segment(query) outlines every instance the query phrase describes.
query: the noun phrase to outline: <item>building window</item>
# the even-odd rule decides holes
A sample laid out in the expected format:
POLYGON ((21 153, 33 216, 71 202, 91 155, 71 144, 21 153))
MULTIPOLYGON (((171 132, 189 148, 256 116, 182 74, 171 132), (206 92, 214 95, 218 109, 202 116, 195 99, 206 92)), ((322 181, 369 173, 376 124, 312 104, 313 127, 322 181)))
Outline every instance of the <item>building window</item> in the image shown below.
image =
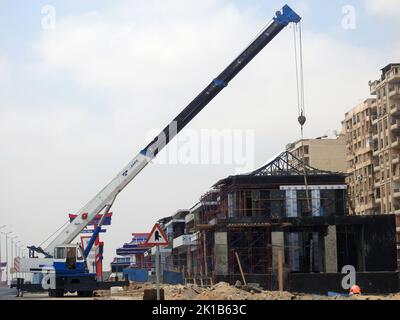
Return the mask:
POLYGON ((311 207, 311 204, 312 201, 311 196, 311 191, 308 191, 308 200, 307 197, 307 192, 304 190, 299 190, 296 192, 297 196, 297 206, 298 216, 300 217, 311 216, 312 214, 308 204, 309 202, 311 207))
POLYGON ((274 218, 278 218, 285 217, 286 215, 286 193, 285 191, 277 190, 272 190, 270 194, 271 194, 271 202, 270 200, 271 206, 271 216, 274 218))
POLYGON ((286 216, 286 192, 279 190, 262 190, 254 192, 246 192, 241 194, 246 195, 243 199, 243 207, 242 212, 239 216, 249 217, 253 217, 258 216, 270 218, 282 218, 286 216))

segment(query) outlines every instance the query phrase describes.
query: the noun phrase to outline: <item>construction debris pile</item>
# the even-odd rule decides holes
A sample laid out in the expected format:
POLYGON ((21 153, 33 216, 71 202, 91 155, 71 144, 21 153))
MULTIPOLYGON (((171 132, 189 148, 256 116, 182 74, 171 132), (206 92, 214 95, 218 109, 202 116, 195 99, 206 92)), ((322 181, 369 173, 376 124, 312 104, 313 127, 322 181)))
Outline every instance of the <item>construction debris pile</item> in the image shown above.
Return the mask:
POLYGON ((237 286, 231 286, 226 283, 222 282, 208 288, 202 288, 195 285, 181 286, 169 286, 165 288, 166 299, 177 300, 293 300, 294 296, 292 294, 284 292, 285 293, 263 291, 254 287, 252 290, 250 287, 246 288, 237 286))
MULTIPOLYGON (((222 282, 208 288, 204 288, 193 284, 183 285, 162 285, 161 287, 164 291, 166 300, 295 300, 295 295, 285 292, 276 292, 264 291, 254 286, 255 287, 247 286, 245 287, 240 285, 234 286, 222 282)), ((128 288, 116 288, 111 291, 107 291, 97 292, 97 299, 124 299, 143 300, 144 289, 152 289, 154 286, 150 283, 143 284, 131 283, 128 288)))
MULTIPOLYGON (((297 294, 286 292, 265 291, 254 285, 243 286, 238 282, 234 287, 226 283, 222 282, 213 286, 206 288, 191 284, 185 285, 163 285, 160 287, 164 290, 165 300, 234 300, 238 301, 243 300, 329 300, 343 300, 347 299, 364 300, 400 300, 400 295, 382 296, 363 296, 345 297, 339 296, 333 297, 304 294, 297 294)), ((144 289, 151 289, 155 286, 150 283, 141 284, 132 282, 128 288, 115 288, 111 291, 102 291, 96 293, 96 299, 102 300, 106 299, 117 300, 143 300, 144 289)))

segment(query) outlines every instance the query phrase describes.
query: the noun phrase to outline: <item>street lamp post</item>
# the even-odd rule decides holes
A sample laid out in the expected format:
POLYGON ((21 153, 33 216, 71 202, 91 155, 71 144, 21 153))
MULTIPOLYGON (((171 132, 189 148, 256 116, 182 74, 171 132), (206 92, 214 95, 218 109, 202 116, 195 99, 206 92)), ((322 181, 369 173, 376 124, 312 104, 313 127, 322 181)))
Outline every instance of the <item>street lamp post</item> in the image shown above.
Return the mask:
MULTIPOLYGON (((0 285, 1 285, 3 278, 3 273, 2 262, 3 264, 2 255, 2 241, 1 236, 2 232, 0 235, 0 285)), ((0 225, 0 230, 6 227, 6 225, 2 225, 1 227, 0 225)))
POLYGON ((9 259, 8 250, 8 237, 9 239, 8 235, 12 233, 12 231, 6 233, 2 233, 5 235, 6 241, 6 282, 8 285, 9 275, 9 261, 8 257, 9 259))
MULTIPOLYGON (((10 238, 11 241, 10 245, 11 257, 10 262, 13 266, 14 256, 14 242, 13 240, 17 238, 18 238, 18 236, 14 236, 10 238)), ((11 268, 9 268, 10 274, 11 272, 11 268)), ((11 278, 12 280, 12 277, 11 278)))

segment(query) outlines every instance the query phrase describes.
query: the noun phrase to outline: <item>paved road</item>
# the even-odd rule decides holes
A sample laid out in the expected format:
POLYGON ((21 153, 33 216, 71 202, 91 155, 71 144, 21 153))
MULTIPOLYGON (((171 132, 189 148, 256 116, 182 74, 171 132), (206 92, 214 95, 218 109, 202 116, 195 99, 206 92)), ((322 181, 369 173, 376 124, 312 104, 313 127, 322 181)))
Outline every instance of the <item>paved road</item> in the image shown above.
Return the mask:
POLYGON ((11 289, 7 287, 0 287, 0 300, 13 300, 17 299, 16 296, 16 289, 11 289))
POLYGON ((66 297, 60 298, 50 298, 47 293, 24 293, 24 296, 22 297, 17 298, 16 295, 17 292, 16 289, 11 289, 7 287, 0 287, 0 300, 61 300, 59 299, 66 300, 93 300, 95 299, 91 297, 89 298, 81 298, 71 294, 64 296, 66 297))
POLYGON ((0 300, 61 300, 59 299, 68 300, 94 300, 94 298, 79 298, 75 295, 67 295, 63 298, 50 298, 47 293, 24 293, 24 297, 21 297, 17 298, 16 295, 16 289, 11 289, 7 287, 0 287, 0 300))

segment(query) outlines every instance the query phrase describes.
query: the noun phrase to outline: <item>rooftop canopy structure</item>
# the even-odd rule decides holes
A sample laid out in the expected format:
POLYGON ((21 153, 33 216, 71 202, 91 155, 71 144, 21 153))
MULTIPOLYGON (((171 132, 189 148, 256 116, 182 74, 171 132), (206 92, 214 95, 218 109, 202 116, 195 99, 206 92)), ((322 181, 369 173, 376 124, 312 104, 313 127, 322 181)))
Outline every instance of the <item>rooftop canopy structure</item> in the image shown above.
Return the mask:
POLYGON ((239 184, 246 184, 249 186, 256 184, 263 184, 267 187, 277 187, 288 184, 293 185, 305 185, 306 183, 310 185, 327 185, 344 185, 346 174, 321 170, 310 166, 304 163, 294 155, 288 151, 285 151, 280 154, 274 159, 267 164, 256 170, 250 173, 233 176, 230 176, 217 182, 212 188, 218 189, 239 184))
POLYGON ((249 174, 251 176, 283 176, 302 175, 306 174, 313 175, 326 175, 339 174, 334 172, 320 170, 304 163, 303 161, 299 159, 290 152, 289 151, 285 151, 278 156, 273 160, 267 164, 260 168, 249 174))

